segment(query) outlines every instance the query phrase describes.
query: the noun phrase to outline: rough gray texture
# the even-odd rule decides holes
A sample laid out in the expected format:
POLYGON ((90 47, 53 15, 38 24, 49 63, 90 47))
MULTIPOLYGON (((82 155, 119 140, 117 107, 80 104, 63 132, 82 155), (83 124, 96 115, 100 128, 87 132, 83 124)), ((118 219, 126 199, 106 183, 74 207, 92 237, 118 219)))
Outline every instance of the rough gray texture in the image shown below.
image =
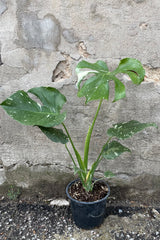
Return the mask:
POLYGON ((5 0, 0 0, 0 15, 2 15, 7 9, 7 1, 5 0))
MULTIPOLYGON (((94 160, 106 140, 105 130, 115 122, 133 119, 146 122, 156 122, 160 127, 160 57, 160 50, 159 46, 160 38, 159 12, 160 4, 158 0, 148 1, 132 0, 84 1, 63 1, 41 0, 37 1, 29 0, 15 0, 11 1, 0 1, 0 13, 5 12, 1 15, 0 22, 1 58, 3 65, 0 65, 0 102, 16 90, 21 89, 27 90, 41 85, 57 87, 67 96, 68 102, 65 107, 68 112, 66 123, 80 152, 83 153, 84 138, 96 109, 97 103, 93 102, 86 106, 83 99, 78 99, 74 84, 76 80, 74 69, 79 60, 86 59, 91 62, 100 59, 105 60, 111 69, 117 65, 120 59, 127 57, 133 57, 139 59, 146 68, 146 75, 144 83, 138 87, 133 86, 127 78, 122 77, 126 84, 127 98, 114 104, 104 104, 99 116, 90 150, 90 164, 94 160)), ((57 177, 56 172, 60 172, 61 177, 65 171, 69 177, 65 178, 63 185, 72 175, 71 162, 63 145, 51 143, 37 128, 23 126, 12 120, 0 108, 0 184, 6 180, 10 183, 14 182, 19 186, 28 187, 33 184, 37 185, 41 179, 47 182, 50 178, 54 182, 57 177), (23 167, 25 171, 18 171, 23 167), (46 171, 50 171, 48 177, 46 171), (54 177, 50 177, 53 173, 54 177)), ((110 169, 116 173, 116 179, 110 184, 133 186, 141 176, 149 176, 153 184, 160 174, 159 162, 160 150, 159 146, 160 138, 159 130, 151 128, 129 140, 125 141, 126 146, 132 148, 132 154, 126 153, 117 160, 103 161, 98 170, 100 175, 103 169, 110 169)), ((159 185, 147 185, 149 189, 159 190, 159 185)), ((148 184, 147 177, 141 177, 138 184, 143 180, 148 184)))
POLYGON ((137 3, 141 3, 145 1, 146 0, 133 0, 137 3))
POLYGON ((66 40, 67 41, 70 43, 73 43, 78 42, 78 38, 76 37, 73 29, 64 29, 63 32, 63 36, 66 40))
POLYGON ((25 48, 27 49, 38 48, 53 51, 51 50, 56 50, 59 44, 60 40, 60 27, 58 22, 53 15, 49 14, 43 17, 45 18, 41 19, 38 19, 35 13, 31 12, 27 13, 21 13, 19 17, 20 26, 19 27, 19 33, 18 31, 19 38, 18 42, 20 46, 25 48))

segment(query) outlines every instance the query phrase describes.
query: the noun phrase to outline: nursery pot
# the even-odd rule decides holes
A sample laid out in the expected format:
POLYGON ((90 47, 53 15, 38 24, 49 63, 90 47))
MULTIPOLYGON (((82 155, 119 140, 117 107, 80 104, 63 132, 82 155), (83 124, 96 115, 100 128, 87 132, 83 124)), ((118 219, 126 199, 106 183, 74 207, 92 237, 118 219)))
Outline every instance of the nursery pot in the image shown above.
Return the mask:
POLYGON ((79 181, 79 179, 77 179, 68 184, 68 185, 66 188, 66 193, 68 197, 70 200, 71 209, 73 218, 74 221, 77 226, 84 229, 92 229, 99 226, 103 223, 104 219, 105 212, 106 208, 106 203, 107 199, 110 194, 110 188, 106 182, 104 182, 108 189, 108 191, 107 195, 103 198, 99 200, 92 202, 85 202, 76 200, 70 196, 69 191, 69 189, 73 183, 74 184, 77 181, 79 181))

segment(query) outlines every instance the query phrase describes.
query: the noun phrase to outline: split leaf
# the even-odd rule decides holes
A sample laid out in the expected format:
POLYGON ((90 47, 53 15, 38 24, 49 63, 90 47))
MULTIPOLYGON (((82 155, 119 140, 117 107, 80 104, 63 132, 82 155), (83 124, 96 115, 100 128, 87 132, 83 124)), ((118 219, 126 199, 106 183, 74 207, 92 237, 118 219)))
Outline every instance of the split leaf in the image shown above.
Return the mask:
POLYGON ((15 93, 1 103, 1 105, 6 112, 14 119, 19 122, 25 125, 36 125, 40 126, 49 127, 55 126, 60 124, 64 121, 66 117, 66 113, 60 113, 60 111, 63 105, 66 101, 66 98, 56 89, 48 87, 41 87, 37 88, 34 88, 29 90, 29 92, 37 96, 42 103, 42 106, 40 103, 33 100, 30 97, 27 92, 20 90, 15 93))
POLYGON ((119 66, 114 71, 110 72, 105 62, 103 61, 98 61, 95 63, 90 63, 86 61, 83 61, 79 62, 76 68, 76 72, 78 76, 78 80, 77 84, 78 88, 78 96, 81 97, 86 97, 86 103, 90 102, 89 101, 106 99, 107 101, 109 98, 109 83, 110 81, 114 81, 115 87, 115 93, 114 102, 119 100, 125 97, 126 96, 124 84, 115 76, 120 73, 128 74, 134 84, 139 84, 143 81, 145 73, 145 71, 142 65, 138 60, 131 58, 126 58, 121 60, 119 66), (83 84, 82 85, 82 80, 84 80, 83 84))
POLYGON ((141 63, 141 62, 136 59, 132 58, 126 58, 121 60, 119 65, 115 71, 113 71, 114 74, 123 73, 128 74, 131 79, 134 84, 139 84, 144 80, 145 72, 145 71, 141 63))

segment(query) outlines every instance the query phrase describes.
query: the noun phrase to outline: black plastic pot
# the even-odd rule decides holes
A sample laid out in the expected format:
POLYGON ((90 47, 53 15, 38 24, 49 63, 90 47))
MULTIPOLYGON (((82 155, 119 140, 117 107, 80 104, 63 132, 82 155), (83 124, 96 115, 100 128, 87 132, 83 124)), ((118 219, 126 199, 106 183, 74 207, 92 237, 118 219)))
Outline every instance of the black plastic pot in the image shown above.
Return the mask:
POLYGON ((104 219, 105 212, 106 208, 106 203, 107 199, 110 194, 110 188, 107 183, 105 183, 108 188, 108 192, 106 196, 104 198, 97 201, 91 202, 84 202, 73 199, 70 195, 68 191, 71 185, 76 181, 78 181, 78 179, 77 179, 68 184, 68 185, 66 188, 66 193, 70 201, 71 208, 73 219, 78 227, 85 229, 92 229, 99 226, 103 223, 104 219))

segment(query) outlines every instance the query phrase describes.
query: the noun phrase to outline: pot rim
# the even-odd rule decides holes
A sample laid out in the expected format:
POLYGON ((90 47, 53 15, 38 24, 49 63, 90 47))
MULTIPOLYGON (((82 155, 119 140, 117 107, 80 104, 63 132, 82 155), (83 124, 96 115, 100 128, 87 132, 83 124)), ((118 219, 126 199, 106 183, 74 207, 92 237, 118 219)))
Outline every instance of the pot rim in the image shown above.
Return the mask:
POLYGON ((77 203, 87 205, 92 205, 96 203, 99 203, 107 199, 110 194, 110 188, 107 182, 103 180, 101 180, 99 181, 103 181, 108 188, 108 192, 106 196, 103 198, 96 201, 91 202, 79 201, 71 197, 68 191, 71 185, 75 182, 79 181, 81 179, 76 179, 74 180, 67 185, 66 190, 67 197, 71 200, 77 203))

